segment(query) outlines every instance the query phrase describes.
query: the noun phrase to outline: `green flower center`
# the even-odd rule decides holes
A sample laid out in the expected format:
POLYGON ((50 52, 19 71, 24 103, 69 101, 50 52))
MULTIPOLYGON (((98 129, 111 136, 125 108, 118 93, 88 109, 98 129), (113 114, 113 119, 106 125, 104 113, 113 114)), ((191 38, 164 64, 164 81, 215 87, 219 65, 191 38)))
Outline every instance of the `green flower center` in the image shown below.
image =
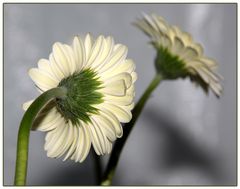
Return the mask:
POLYGON ((92 105, 99 104, 103 102, 103 95, 96 91, 101 88, 102 82, 97 78, 97 74, 93 71, 89 69, 87 69, 77 73, 75 73, 69 77, 65 78, 59 83, 58 87, 65 87, 67 90, 67 97, 63 99, 56 99, 57 108, 67 121, 71 120, 72 123, 75 124, 79 123, 79 119, 85 122, 90 122, 90 117, 89 119, 90 114, 97 114, 99 110, 92 105))
POLYGON ((155 65, 158 72, 159 73, 166 79, 175 79, 181 77, 185 77, 187 73, 188 73, 183 60, 182 60, 176 55, 171 54, 171 53, 167 48, 159 47, 157 49, 157 56, 155 60, 155 65))

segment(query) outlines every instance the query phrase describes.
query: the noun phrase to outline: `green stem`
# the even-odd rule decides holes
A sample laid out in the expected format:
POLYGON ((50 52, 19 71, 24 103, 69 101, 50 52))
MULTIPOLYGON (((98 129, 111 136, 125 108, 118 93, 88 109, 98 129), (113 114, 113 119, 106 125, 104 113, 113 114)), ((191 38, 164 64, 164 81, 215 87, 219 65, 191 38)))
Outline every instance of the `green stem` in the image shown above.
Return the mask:
POLYGON ((126 124, 125 125, 123 129, 124 135, 123 133, 123 137, 117 140, 115 144, 108 163, 107 168, 104 174, 104 176, 102 180, 101 185, 111 185, 112 181, 120 156, 122 150, 133 127, 139 116, 146 102, 150 96, 151 94, 158 85, 162 79, 162 76, 158 74, 157 74, 149 85, 148 87, 138 102, 133 110, 132 114, 133 116, 130 122, 126 124))
POLYGON ((30 131, 33 123, 37 115, 46 104, 51 100, 55 98, 63 98, 66 96, 66 92, 67 92, 65 88, 54 88, 47 91, 42 94, 33 102, 25 113, 21 122, 18 134, 17 151, 16 163, 14 184, 17 185, 25 185, 26 183, 27 168, 28 154, 28 148, 30 131))

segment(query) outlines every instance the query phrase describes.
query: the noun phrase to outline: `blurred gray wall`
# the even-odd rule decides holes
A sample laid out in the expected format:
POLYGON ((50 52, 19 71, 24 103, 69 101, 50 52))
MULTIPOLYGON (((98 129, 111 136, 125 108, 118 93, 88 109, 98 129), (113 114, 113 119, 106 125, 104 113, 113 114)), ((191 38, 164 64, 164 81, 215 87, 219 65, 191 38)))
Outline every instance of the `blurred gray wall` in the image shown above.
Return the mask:
MULTIPOLYGON (((4 184, 9 185, 13 184, 17 135, 19 124, 24 112, 21 108, 22 103, 39 95, 26 71, 30 68, 37 66, 37 61, 41 58, 47 58, 51 50, 52 44, 57 41, 69 43, 76 34, 84 35, 90 31, 95 37, 101 34, 114 36, 115 41, 127 45, 129 49, 128 57, 132 58, 137 63, 138 80, 136 84, 136 101, 140 97, 154 75, 153 61, 156 53, 148 43, 149 39, 131 24, 142 12, 149 13, 154 12, 164 17, 169 23, 174 24, 191 33, 196 41, 200 42, 204 47, 206 55, 212 57, 219 62, 219 71, 224 77, 224 92, 219 100, 211 93, 208 97, 198 88, 191 84, 189 80, 165 81, 156 90, 147 104, 123 151, 113 184, 118 185, 208 185, 236 185, 236 40, 236 4, 29 4, 4 4, 4 184)), ((45 134, 41 132, 31 132, 27 185, 94 185, 94 168, 91 153, 83 164, 77 164, 71 161, 63 162, 59 160, 47 158, 43 148, 45 134)), ((105 164, 108 156, 101 158, 105 164)))

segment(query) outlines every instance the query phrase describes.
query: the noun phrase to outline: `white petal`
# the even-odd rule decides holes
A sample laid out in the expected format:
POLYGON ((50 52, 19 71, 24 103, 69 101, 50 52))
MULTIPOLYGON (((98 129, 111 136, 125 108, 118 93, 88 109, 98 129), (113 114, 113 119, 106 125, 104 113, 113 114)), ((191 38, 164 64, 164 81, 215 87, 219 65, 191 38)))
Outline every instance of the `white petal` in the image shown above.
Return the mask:
POLYGON ((104 104, 104 108, 105 108, 110 111, 117 117, 120 122, 125 123, 129 122, 130 121, 132 117, 131 113, 128 112, 123 109, 119 106, 111 104, 105 103, 104 104))
POLYGON ((62 124, 63 126, 61 127, 63 127, 61 132, 55 134, 59 137, 56 137, 56 140, 51 140, 54 142, 50 143, 49 142, 49 146, 46 146, 47 152, 48 157, 50 157, 54 158, 59 157, 64 149, 63 150, 63 145, 64 147, 66 136, 67 138, 69 128, 68 125, 62 124))
POLYGON ((153 14, 152 16, 152 20, 153 20, 155 24, 156 22, 157 30, 163 33, 167 33, 168 31, 168 26, 165 22, 163 18, 159 16, 153 14))
POLYGON ((58 77, 58 81, 61 81, 65 76, 63 70, 62 72, 60 68, 59 67, 59 66, 56 61, 53 55, 54 54, 50 54, 49 56, 50 66, 53 74, 54 74, 57 79, 58 77))
POLYGON ((58 42, 53 45, 53 55, 56 62, 58 66, 62 72, 65 76, 66 77, 70 75, 71 73, 71 64, 68 60, 67 55, 66 57, 67 53, 65 49, 64 45, 58 42))
POLYGON ((92 125, 91 125, 89 129, 92 143, 94 149, 97 155, 102 155, 103 153, 100 143, 98 133, 96 130, 96 127, 92 125))
POLYGON ((45 137, 46 142, 44 148, 47 152, 47 156, 49 157, 53 157, 50 155, 53 155, 49 152, 51 152, 51 147, 52 149, 54 145, 63 132, 65 128, 65 124, 63 123, 61 124, 52 131, 47 132, 46 139, 45 137))
POLYGON ((103 84, 107 85, 117 81, 124 80, 126 87, 129 88, 131 86, 132 82, 132 78, 130 74, 125 72, 123 73, 121 73, 112 77, 104 76, 106 77, 102 76, 101 79, 106 82, 103 84))
POLYGON ((107 154, 110 154, 112 150, 112 143, 113 142, 109 141, 107 143, 107 154))
POLYGON ((127 48, 126 46, 118 44, 114 46, 114 50, 110 58, 109 59, 98 71, 100 73, 104 72, 109 69, 115 67, 113 66, 117 66, 120 63, 126 58, 128 49, 127 48))
POLYGON ((122 126, 117 118, 113 113, 106 109, 102 108, 101 111, 101 116, 110 121, 113 129, 115 130, 116 135, 118 138, 122 137, 123 132, 122 127, 122 126))
POLYGON ((205 82, 206 83, 208 84, 210 81, 210 79, 208 75, 203 71, 201 70, 203 69, 198 69, 200 68, 194 70, 196 70, 196 71, 205 82))
MULTIPOLYGON (((85 48, 85 54, 86 52, 85 56, 87 62, 88 60, 89 59, 92 48, 93 42, 92 36, 88 33, 85 38, 84 44, 85 48)), ((84 64, 83 66, 85 66, 84 64)))
POLYGON ((45 59, 40 59, 38 62, 38 68, 44 72, 48 73, 54 80, 59 81, 57 77, 56 77, 52 71, 49 60, 45 59))
POLYGON ((52 130, 56 128, 60 125, 65 122, 64 118, 62 117, 60 113, 58 113, 52 109, 52 110, 48 112, 44 115, 38 118, 37 117, 37 122, 39 123, 34 123, 34 127, 33 128, 40 131, 48 131, 52 130))
POLYGON ((29 73, 29 75, 34 82, 40 89, 44 91, 45 90, 46 90, 56 87, 58 84, 58 82, 52 77, 47 73, 43 71, 36 68, 31 68, 33 69, 30 69, 28 73, 29 73))
POLYGON ((117 96, 113 96, 105 95, 104 98, 104 100, 112 104, 117 105, 121 105, 123 106, 131 104, 133 101, 134 96, 132 95, 128 95, 119 97, 117 96))
POLYGON ((82 159, 81 157, 80 162, 84 161, 86 158, 90 150, 91 144, 91 139, 89 129, 88 127, 90 126, 86 124, 87 123, 82 122, 83 130, 85 136, 84 147, 82 155, 82 159))
POLYGON ((97 70, 104 65, 106 61, 108 61, 109 56, 110 56, 114 46, 114 42, 112 37, 107 37, 109 38, 103 39, 102 48, 101 46, 102 50, 98 57, 93 61, 95 62, 93 62, 91 67, 95 69, 96 70, 97 70))
POLYGON ((72 75, 75 71, 76 73, 76 67, 77 67, 74 54, 73 49, 68 45, 64 45, 63 48, 64 46, 64 50, 65 56, 67 60, 69 67, 70 72, 72 75))
POLYGON ((103 45, 103 41, 104 37, 103 36, 99 36, 94 44, 90 53, 90 56, 86 63, 86 66, 85 67, 87 68, 91 66, 95 60, 98 61, 98 60, 101 55, 103 48, 102 49, 103 45))
POLYGON ((59 153, 58 157, 62 156, 66 151, 67 153, 67 151, 71 145, 73 141, 74 138, 73 137, 74 135, 73 130, 74 132, 73 127, 75 127, 70 124, 66 124, 67 130, 66 132, 68 132, 65 134, 66 138, 65 136, 63 143, 59 152, 57 153, 59 153))
POLYGON ((174 40, 174 42, 172 46, 171 51, 172 53, 178 55, 182 55, 180 54, 184 51, 184 47, 185 48, 183 43, 181 39, 179 37, 175 37, 174 40))
POLYGON ((110 121, 104 116, 95 115, 94 117, 93 115, 93 119, 96 120, 94 121, 100 125, 104 133, 109 140, 113 142, 114 141, 116 140, 115 130, 113 126, 112 127, 112 122, 110 121))
POLYGON ((85 143, 85 136, 83 131, 83 127, 81 126, 77 126, 78 130, 78 140, 77 140, 75 153, 73 154, 71 160, 72 158, 76 161, 74 162, 79 162, 82 158, 83 150, 85 143))
POLYGON ((119 106, 124 109, 125 109, 125 111, 130 113, 130 115, 132 110, 133 110, 135 104, 133 101, 132 103, 126 106, 127 105, 123 106, 119 106))
POLYGON ((119 74, 123 72, 132 73, 135 69, 135 63, 130 59, 128 59, 124 61, 120 64, 119 63, 117 67, 116 65, 113 69, 110 69, 105 72, 104 71, 104 75, 108 75, 106 76, 111 77, 115 75, 119 74))
POLYGON ((164 34, 160 36, 162 37, 159 38, 159 43, 160 41, 161 46, 168 48, 170 48, 172 46, 172 42, 170 38, 168 37, 169 36, 164 34))
POLYGON ((83 43, 81 39, 82 38, 75 36, 77 37, 74 37, 73 43, 73 47, 75 56, 76 70, 79 71, 81 70, 83 65, 86 60, 85 59, 85 48, 83 43))
POLYGON ((117 80, 119 81, 115 81, 105 84, 105 86, 103 88, 98 90, 98 91, 103 93, 104 94, 112 95, 117 96, 124 96, 126 93, 127 88, 125 84, 124 80, 117 80))
MULTIPOLYGON (((93 130, 92 128, 94 127, 95 131, 97 135, 97 139, 101 149, 101 155, 103 155, 107 153, 107 143, 106 145, 107 141, 106 135, 104 131, 104 130, 99 123, 94 120, 92 116, 91 118, 92 124, 93 125, 89 128, 93 130)), ((94 143, 93 144, 94 146, 94 143)))
POLYGON ((200 61, 205 64, 209 67, 212 68, 216 68, 217 66, 216 60, 215 62, 213 59, 212 59, 204 57, 201 57, 200 61))
POLYGON ((214 93, 218 96, 220 96, 222 91, 223 90, 221 85, 218 83, 212 82, 214 83, 210 83, 210 86, 214 93))
POLYGON ((126 94, 128 95, 135 96, 135 88, 133 84, 127 89, 126 94))
POLYGON ((201 44, 197 43, 192 43, 191 46, 193 48, 196 50, 199 56, 199 57, 203 55, 203 46, 202 48, 201 44))
POLYGON ((132 72, 131 75, 132 79, 132 83, 135 83, 137 79, 137 73, 136 72, 132 72))
POLYGON ((101 116, 110 121, 113 128, 114 128, 116 135, 118 138, 122 137, 123 132, 122 127, 119 121, 115 115, 110 111, 106 109, 102 108, 100 109, 101 111, 101 116))
POLYGON ((212 79, 216 82, 219 82, 219 78, 217 74, 216 76, 215 73, 208 68, 207 67, 203 67, 201 68, 202 70, 203 71, 212 79))
POLYGON ((31 100, 26 102, 22 105, 23 110, 26 111, 33 102, 35 100, 31 100))
POLYGON ((183 58, 181 59, 188 61, 186 60, 190 60, 198 57, 198 52, 194 49, 191 47, 186 47, 180 56, 180 58, 183 58))
POLYGON ((151 24, 151 26, 154 30, 158 30, 158 28, 156 24, 157 23, 153 21, 155 20, 151 19, 153 18, 148 15, 144 13, 143 12, 144 18, 144 19, 150 26, 151 24))
POLYGON ((76 152, 76 147, 78 140, 78 128, 77 126, 73 126, 72 124, 73 133, 73 137, 72 135, 73 140, 69 150, 68 151, 64 159, 62 160, 64 161, 70 157, 74 152, 75 150, 76 152))

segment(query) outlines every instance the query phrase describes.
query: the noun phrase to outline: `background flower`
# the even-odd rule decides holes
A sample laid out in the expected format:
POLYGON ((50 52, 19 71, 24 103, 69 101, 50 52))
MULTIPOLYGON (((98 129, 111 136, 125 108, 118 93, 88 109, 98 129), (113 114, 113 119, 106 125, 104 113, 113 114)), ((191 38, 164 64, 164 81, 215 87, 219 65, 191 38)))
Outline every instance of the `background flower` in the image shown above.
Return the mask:
POLYGON ((134 24, 138 27, 146 34, 151 38, 151 42, 157 51, 157 56, 155 61, 155 65, 159 73, 166 79, 175 79, 181 77, 185 78, 185 77, 189 76, 191 80, 202 87, 207 93, 209 86, 217 96, 221 96, 220 95, 222 91, 222 87, 219 82, 222 77, 214 71, 216 70, 217 64, 214 60, 204 56, 202 46, 198 43, 194 42, 190 34, 181 30, 176 26, 172 26, 167 23, 162 17, 155 14, 150 15, 145 14, 143 19, 140 19, 134 24))

